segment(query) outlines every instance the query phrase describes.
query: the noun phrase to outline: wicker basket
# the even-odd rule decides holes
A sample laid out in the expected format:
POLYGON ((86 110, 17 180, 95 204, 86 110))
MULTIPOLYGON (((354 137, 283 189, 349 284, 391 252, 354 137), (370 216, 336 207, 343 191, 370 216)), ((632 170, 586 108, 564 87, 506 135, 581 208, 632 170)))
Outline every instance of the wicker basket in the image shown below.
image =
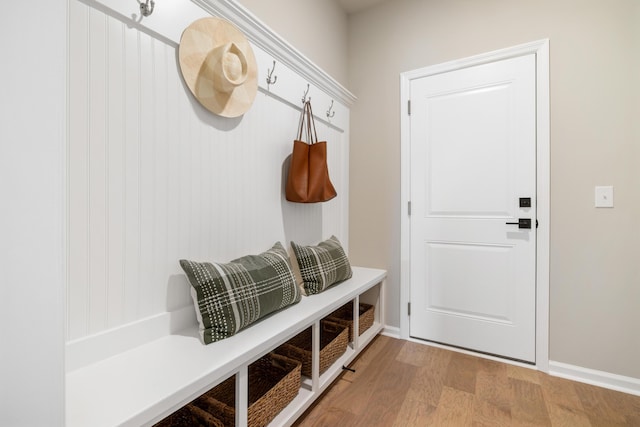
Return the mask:
MULTIPOLYGON (((301 366, 299 362, 278 354, 271 353, 249 365, 248 403, 248 427, 263 427, 273 420, 281 410, 285 408, 298 394, 301 382, 301 366)), ((197 406, 218 418, 224 426, 235 426, 235 376, 232 376, 193 402, 197 406)))
MULTIPOLYGON (((348 327, 349 333, 349 342, 353 342, 354 338, 353 333, 353 302, 349 302, 329 315, 326 319, 343 326, 348 327)), ((375 306, 367 304, 361 303, 359 305, 359 320, 358 324, 359 328, 359 335, 361 335, 374 324, 375 306)))
MULTIPOLYGON (((346 350, 348 342, 348 330, 346 327, 330 321, 322 320, 320 331, 320 374, 326 371, 346 350)), ((277 348, 275 352, 299 361, 302 365, 301 371, 303 376, 311 377, 312 365, 312 332, 310 327, 277 348)))
POLYGON ((193 404, 189 404, 175 412, 158 423, 153 426, 155 427, 224 427, 223 423, 212 415, 193 404))

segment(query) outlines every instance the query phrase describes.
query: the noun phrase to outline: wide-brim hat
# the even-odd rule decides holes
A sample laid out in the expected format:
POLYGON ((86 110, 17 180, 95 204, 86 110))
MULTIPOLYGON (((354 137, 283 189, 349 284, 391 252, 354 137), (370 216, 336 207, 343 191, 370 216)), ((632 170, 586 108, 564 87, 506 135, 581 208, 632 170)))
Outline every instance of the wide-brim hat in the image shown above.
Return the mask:
POLYGON ((214 17, 198 19, 188 26, 182 34, 179 49, 179 63, 184 80, 192 93, 205 108, 214 113, 226 117, 236 117, 242 115, 251 107, 257 92, 257 68, 255 56, 249 42, 241 31, 228 21, 214 17))

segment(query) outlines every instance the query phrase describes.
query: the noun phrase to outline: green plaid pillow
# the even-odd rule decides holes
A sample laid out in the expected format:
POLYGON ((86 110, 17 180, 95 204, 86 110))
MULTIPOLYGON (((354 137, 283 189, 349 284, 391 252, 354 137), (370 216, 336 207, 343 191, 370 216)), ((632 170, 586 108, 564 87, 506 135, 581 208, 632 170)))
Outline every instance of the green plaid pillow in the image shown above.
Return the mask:
POLYGON ((225 264, 180 260, 180 264, 185 272, 192 287, 191 293, 196 307, 196 313, 200 327, 200 334, 205 344, 221 340, 233 335, 268 314, 300 301, 301 295, 293 274, 287 253, 281 243, 277 242, 271 249, 259 255, 248 255, 225 264))
POLYGON ((334 235, 330 238, 320 243, 316 246, 302 246, 298 245, 294 242, 291 243, 300 271, 303 281, 303 285, 307 295, 318 294, 334 284, 352 277, 352 270, 348 259, 338 239, 334 235))

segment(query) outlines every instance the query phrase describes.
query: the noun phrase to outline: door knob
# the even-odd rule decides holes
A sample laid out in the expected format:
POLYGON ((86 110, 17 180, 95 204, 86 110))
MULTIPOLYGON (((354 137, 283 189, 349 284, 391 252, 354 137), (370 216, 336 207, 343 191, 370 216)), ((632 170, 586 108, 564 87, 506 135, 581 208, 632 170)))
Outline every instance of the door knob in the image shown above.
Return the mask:
POLYGON ((518 222, 506 222, 506 224, 511 225, 518 225, 519 230, 520 229, 531 229, 532 224, 531 219, 527 218, 522 218, 518 219, 518 222))

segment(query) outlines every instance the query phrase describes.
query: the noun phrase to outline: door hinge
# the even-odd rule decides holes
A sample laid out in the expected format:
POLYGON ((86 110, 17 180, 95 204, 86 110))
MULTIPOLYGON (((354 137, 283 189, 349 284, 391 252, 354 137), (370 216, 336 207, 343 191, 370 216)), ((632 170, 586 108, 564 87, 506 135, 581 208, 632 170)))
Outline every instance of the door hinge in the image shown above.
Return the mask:
POLYGON ((410 217, 412 212, 411 205, 411 201, 408 201, 408 214, 410 217))
POLYGON ((408 315, 411 315, 411 304, 409 301, 408 306, 408 315))
POLYGON ((411 115, 411 100, 408 100, 408 115, 411 115))
POLYGON ((536 230, 539 226, 539 224, 537 218, 535 223, 536 225, 536 230))

